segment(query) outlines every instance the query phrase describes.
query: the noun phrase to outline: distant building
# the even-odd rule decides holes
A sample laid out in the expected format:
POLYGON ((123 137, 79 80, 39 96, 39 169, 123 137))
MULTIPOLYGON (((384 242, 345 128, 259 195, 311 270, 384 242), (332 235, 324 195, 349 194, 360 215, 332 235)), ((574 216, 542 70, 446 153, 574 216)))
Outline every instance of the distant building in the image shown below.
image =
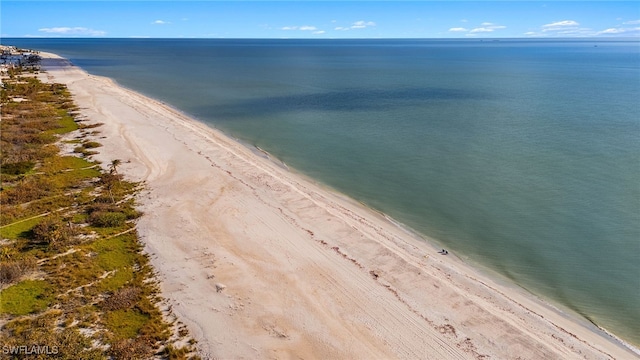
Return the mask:
POLYGON ((0 64, 6 67, 10 67, 26 65, 36 65, 40 61, 41 57, 36 53, 38 52, 20 50, 14 47, 4 46, 0 46, 0 64))

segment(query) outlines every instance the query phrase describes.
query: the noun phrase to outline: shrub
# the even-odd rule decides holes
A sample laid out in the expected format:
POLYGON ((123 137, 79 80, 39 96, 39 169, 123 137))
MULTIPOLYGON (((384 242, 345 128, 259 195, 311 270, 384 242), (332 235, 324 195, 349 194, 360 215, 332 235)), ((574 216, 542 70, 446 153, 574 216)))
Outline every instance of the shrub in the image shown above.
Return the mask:
POLYGON ((142 212, 140 212, 132 208, 128 209, 124 209, 123 212, 128 220, 131 220, 139 218, 141 215, 142 217, 142 212))
POLYGON ((116 341, 112 343, 108 353, 116 360, 125 359, 141 359, 150 358, 153 354, 154 345, 152 340, 143 336, 132 339, 124 339, 116 341))
POLYGON ((100 194, 94 199, 94 203, 104 203, 102 204, 112 203, 112 198, 107 194, 100 194))
POLYGON ((8 284, 20 278, 24 274, 20 266, 15 262, 11 262, 9 263, 4 263, 0 264, 0 283, 8 284))
POLYGON ((86 213, 90 215, 94 213, 101 212, 119 212, 120 208, 116 205, 110 203, 110 199, 107 197, 100 198, 96 198, 93 204, 87 207, 86 213))
POLYGON ((190 350, 186 347, 184 347, 178 348, 169 344, 164 349, 162 353, 162 355, 166 358, 170 360, 184 360, 188 359, 188 354, 189 356, 190 350))
POLYGON ((27 259, 4 262, 0 263, 0 283, 8 284, 13 282, 17 280, 26 273, 32 271, 35 267, 36 264, 34 259, 27 259))
POLYGON ((123 177, 123 175, 115 173, 105 173, 100 176, 100 184, 101 184, 108 188, 112 188, 115 185, 122 181, 123 177))
POLYGON ((47 196, 47 194, 55 189, 54 184, 48 179, 36 178, 32 177, 28 177, 21 181, 14 187, 5 189, 0 193, 3 197, 2 201, 4 206, 28 202, 43 197, 47 196))
POLYGON ((109 311, 116 310, 128 309, 135 305, 138 301, 142 292, 140 288, 136 286, 131 286, 129 287, 121 288, 105 299, 101 305, 102 308, 109 311))
POLYGON ((125 214, 121 212, 106 212, 98 211, 92 213, 89 218, 90 223, 94 226, 101 227, 118 227, 124 225, 127 218, 125 214))
POLYGON ((23 161, 19 162, 7 164, 2 165, 0 171, 4 174, 14 175, 18 175, 23 174, 31 170, 35 165, 35 163, 31 161, 23 161))
POLYGON ((81 334, 77 328, 68 328, 60 331, 56 331, 54 321, 58 319, 56 315, 51 313, 35 317, 33 320, 29 319, 7 323, 7 330, 11 331, 12 336, 6 338, 3 344, 6 348, 28 344, 31 346, 48 346, 49 351, 56 350, 54 354, 22 354, 11 356, 0 357, 10 359, 47 359, 52 358, 64 360, 79 359, 91 360, 106 359, 105 355, 98 349, 93 348, 91 339, 81 334))
POLYGON ((59 248, 70 243, 75 230, 69 223, 65 223, 58 217, 53 216, 46 219, 35 226, 32 230, 32 239, 41 244, 44 244, 53 248, 59 248))
POLYGON ((93 141, 88 141, 84 143, 83 144, 84 148, 90 149, 88 148, 96 148, 102 146, 100 143, 93 141))

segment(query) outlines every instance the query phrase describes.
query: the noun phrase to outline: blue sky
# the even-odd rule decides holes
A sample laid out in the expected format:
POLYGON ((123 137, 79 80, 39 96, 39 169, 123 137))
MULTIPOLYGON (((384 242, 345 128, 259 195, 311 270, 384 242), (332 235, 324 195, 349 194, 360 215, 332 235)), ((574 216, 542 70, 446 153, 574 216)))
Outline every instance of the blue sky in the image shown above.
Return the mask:
POLYGON ((543 37, 640 37, 640 2, 634 1, 311 1, 62 1, 1 0, 0 33, 3 37, 98 37, 211 38, 474 38, 543 37))

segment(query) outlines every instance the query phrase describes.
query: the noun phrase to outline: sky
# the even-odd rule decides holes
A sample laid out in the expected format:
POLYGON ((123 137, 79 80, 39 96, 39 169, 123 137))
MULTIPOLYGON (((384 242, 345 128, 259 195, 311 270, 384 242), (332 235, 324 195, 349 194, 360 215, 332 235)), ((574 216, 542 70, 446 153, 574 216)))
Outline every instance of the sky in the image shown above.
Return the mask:
POLYGON ((1 0, 0 5, 0 36, 5 37, 31 37, 190 38, 459 38, 640 37, 640 2, 636 1, 355 1, 181 1, 175 0, 153 1, 59 1, 1 0))

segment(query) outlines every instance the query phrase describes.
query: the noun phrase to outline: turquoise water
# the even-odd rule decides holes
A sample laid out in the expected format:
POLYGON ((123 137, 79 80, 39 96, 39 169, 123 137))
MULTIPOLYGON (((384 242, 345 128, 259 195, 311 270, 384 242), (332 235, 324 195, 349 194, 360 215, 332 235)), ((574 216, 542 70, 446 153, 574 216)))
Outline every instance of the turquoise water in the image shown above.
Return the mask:
POLYGON ((640 101, 640 45, 639 41, 565 40, 514 40, 492 41, 466 40, 258 40, 6 39, 2 42, 59 53, 91 73, 111 77, 121 84, 168 103, 240 139, 269 151, 292 167, 391 216, 469 260, 495 270, 525 288, 570 309, 635 344, 640 346, 640 101))

